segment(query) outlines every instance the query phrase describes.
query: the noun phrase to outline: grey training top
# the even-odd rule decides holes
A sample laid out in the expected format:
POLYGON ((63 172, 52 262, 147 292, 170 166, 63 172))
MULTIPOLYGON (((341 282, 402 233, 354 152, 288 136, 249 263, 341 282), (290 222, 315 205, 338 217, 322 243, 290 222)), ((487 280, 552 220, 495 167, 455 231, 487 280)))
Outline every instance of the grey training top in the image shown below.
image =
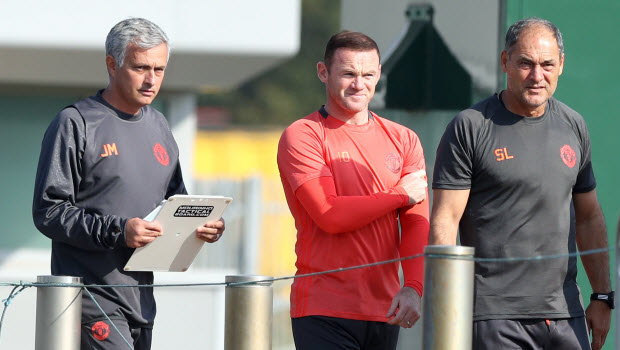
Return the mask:
MULTIPOLYGON (((128 218, 145 216, 165 198, 175 194, 186 193, 178 160, 178 149, 164 116, 150 106, 144 106, 136 116, 117 111, 103 99, 100 91, 97 95, 84 99, 61 111, 48 128, 43 139, 34 190, 33 215, 35 225, 43 234, 52 239, 52 275, 82 276, 85 284, 153 284, 153 274, 149 272, 125 272, 123 268, 134 249, 126 247, 125 226, 128 218)), ((104 311, 112 318, 126 319, 132 327, 152 327, 156 311, 152 288, 89 288, 104 311)), ((86 322, 105 318, 85 292, 84 292, 82 321, 86 322)))
MULTIPOLYGON (((461 245, 475 247, 476 258, 530 257, 567 254, 576 251, 574 212, 572 205, 572 194, 590 192, 596 185, 591 163, 590 140, 585 122, 579 114, 554 98, 549 99, 544 115, 537 118, 527 118, 508 112, 497 94, 456 115, 448 126, 438 147, 432 188, 452 190, 470 189, 469 198, 459 226, 461 245)), ((576 280, 576 258, 559 258, 539 261, 477 262, 475 269, 475 293, 474 320, 517 318, 563 318, 583 315, 583 308, 576 280)))

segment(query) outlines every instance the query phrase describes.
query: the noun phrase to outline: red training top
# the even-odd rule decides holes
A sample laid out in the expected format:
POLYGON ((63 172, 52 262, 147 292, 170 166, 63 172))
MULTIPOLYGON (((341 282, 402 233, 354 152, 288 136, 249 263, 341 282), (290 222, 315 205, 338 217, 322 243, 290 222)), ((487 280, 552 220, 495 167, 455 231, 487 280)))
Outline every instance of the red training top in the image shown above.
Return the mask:
MULTIPOLYGON (((359 126, 343 123, 321 110, 295 122, 285 130, 280 140, 277 159, 284 190, 297 230, 296 255, 297 275, 365 264, 421 254, 428 240, 429 222, 428 198, 420 204, 407 207, 409 199, 403 188, 396 185, 402 176, 425 168, 423 150, 416 134, 407 128, 373 114, 367 124, 359 126), (399 215, 402 231, 402 241, 399 237, 398 221, 399 215)), ((297 279, 293 282, 291 294, 291 317, 319 315, 370 321, 388 321, 386 315, 393 298, 400 288, 397 262, 378 266, 297 279)), ((422 294, 423 274, 423 258, 414 258, 402 262, 405 284, 422 294)))

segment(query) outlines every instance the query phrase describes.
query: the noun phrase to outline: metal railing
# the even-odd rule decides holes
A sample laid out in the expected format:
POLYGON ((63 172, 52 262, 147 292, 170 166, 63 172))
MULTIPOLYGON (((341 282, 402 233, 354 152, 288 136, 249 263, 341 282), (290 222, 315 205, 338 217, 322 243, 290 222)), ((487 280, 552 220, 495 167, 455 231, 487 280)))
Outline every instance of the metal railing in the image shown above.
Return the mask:
MULTIPOLYGON (((427 350, 471 350, 472 340, 474 279, 474 248, 461 246, 426 246, 425 251, 425 295, 423 303, 423 326, 422 349, 427 350)), ((225 350, 267 350, 272 348, 273 299, 272 282, 290 278, 288 277, 275 278, 266 276, 248 275, 226 276, 225 289, 225 350)), ((81 298, 81 278, 64 276, 39 276, 37 284, 36 350, 79 350, 80 336, 81 298)), ((616 283, 620 283, 620 245, 616 245, 616 283)), ((616 344, 620 344, 620 333, 616 326, 615 335, 616 344)), ((615 311, 616 322, 620 321, 620 310, 615 311)), ((598 249, 583 253, 594 254, 606 249, 598 249)), ((338 272, 345 269, 324 271, 323 273, 338 272)))

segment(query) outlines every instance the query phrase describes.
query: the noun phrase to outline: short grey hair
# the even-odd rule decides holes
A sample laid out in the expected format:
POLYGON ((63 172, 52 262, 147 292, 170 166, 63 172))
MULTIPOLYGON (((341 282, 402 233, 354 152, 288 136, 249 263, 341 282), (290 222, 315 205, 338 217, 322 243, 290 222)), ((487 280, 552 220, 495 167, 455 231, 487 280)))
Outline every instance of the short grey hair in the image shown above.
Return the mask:
POLYGON ((141 48, 147 50, 164 43, 166 44, 169 58, 170 50, 169 39, 163 30, 151 21, 141 18, 128 18, 116 24, 110 31, 107 36, 105 44, 106 54, 112 56, 116 62, 118 68, 122 67, 126 54, 127 48, 131 43, 141 48))
POLYGON ((547 28, 555 37, 559 50, 560 57, 564 56, 564 46, 561 32, 554 24, 547 20, 536 17, 530 17, 518 21, 511 25, 506 34, 505 41, 505 51, 509 53, 511 48, 516 44, 522 32, 527 29, 537 26, 541 26, 547 28))

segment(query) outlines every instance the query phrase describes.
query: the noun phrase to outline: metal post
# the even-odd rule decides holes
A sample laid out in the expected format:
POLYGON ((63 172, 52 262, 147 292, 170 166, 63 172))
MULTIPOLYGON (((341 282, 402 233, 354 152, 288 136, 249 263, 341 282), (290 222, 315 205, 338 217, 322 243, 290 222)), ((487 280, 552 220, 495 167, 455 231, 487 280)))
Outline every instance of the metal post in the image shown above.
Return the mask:
POLYGON ((225 283, 257 282, 252 284, 228 285, 225 289, 225 329, 224 350, 272 350, 272 330, 273 296, 272 282, 259 282, 272 279, 274 277, 253 275, 244 276, 226 276, 225 283))
MULTIPOLYGON (((37 287, 36 320, 35 350, 79 350, 81 337, 82 287, 37 287)), ((51 283, 82 284, 82 278, 70 276, 46 276, 37 276, 37 283, 51 283)))
POLYGON ((423 314, 423 350, 471 350, 472 341, 474 264, 473 258, 475 249, 471 247, 457 246, 426 246, 425 251, 425 266, 423 314))

